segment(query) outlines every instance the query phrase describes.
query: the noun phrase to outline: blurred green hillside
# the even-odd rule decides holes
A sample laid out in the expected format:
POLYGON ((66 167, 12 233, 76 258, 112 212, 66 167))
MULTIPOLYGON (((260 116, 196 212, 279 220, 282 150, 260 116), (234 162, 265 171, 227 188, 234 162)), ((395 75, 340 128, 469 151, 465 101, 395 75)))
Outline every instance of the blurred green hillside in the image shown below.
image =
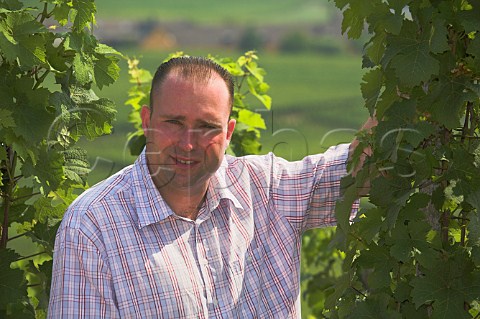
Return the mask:
POLYGON ((138 1, 124 0, 101 0, 96 3, 98 11, 98 18, 105 19, 116 19, 153 20, 172 21, 185 20, 197 23, 220 24, 224 23, 241 25, 250 24, 260 25, 267 24, 298 24, 309 23, 320 24, 328 21, 329 16, 336 13, 332 4, 325 0, 316 1, 308 0, 244 0, 240 1, 208 0, 197 1, 193 0, 142 0, 138 1))

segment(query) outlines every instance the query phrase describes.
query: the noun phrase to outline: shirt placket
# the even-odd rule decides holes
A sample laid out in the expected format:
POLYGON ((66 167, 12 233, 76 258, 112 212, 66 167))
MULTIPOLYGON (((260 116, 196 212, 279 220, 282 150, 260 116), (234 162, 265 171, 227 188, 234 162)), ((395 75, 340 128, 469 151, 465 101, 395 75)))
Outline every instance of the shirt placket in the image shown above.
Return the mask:
POLYGON ((210 244, 214 242, 210 233, 210 227, 211 219, 206 221, 202 221, 195 225, 195 237, 197 257, 200 271, 204 284, 204 292, 207 303, 208 311, 211 317, 218 305, 218 299, 215 292, 215 284, 218 275, 216 266, 218 262, 215 252, 215 248, 210 244))

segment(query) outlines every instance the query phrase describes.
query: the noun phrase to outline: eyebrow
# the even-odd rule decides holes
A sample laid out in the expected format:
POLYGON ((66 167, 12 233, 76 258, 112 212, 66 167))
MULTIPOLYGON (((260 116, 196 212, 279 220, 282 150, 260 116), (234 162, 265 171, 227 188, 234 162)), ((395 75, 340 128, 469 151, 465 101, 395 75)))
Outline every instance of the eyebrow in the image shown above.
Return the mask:
MULTIPOLYGON (((201 119, 197 120, 196 119, 196 124, 204 125, 208 125, 220 128, 223 125, 219 122, 215 121, 204 120, 201 119)), ((185 116, 181 115, 175 115, 163 114, 165 115, 160 115, 160 118, 178 120, 183 121, 187 118, 185 116)))

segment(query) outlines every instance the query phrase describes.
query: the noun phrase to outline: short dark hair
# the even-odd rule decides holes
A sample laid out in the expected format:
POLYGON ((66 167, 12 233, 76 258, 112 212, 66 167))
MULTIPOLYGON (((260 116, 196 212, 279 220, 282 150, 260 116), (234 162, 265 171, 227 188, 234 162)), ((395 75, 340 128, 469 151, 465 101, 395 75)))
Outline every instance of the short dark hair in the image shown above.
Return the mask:
POLYGON ((230 110, 232 109, 234 98, 234 83, 232 75, 224 68, 209 58, 201 57, 182 56, 170 59, 159 66, 153 78, 151 86, 150 97, 150 107, 153 108, 154 96, 155 91, 159 89, 165 79, 170 73, 175 72, 184 78, 189 78, 196 81, 209 81, 214 73, 218 74, 225 82, 229 91, 230 101, 230 110))

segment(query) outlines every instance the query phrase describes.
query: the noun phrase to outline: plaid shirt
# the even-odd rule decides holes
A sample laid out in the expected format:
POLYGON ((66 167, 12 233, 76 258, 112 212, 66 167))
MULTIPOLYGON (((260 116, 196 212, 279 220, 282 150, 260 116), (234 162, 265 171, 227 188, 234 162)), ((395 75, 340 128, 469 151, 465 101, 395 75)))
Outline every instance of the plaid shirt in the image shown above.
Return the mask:
POLYGON ((330 148, 325 154, 309 156, 299 162, 288 162, 271 154, 262 156, 232 157, 226 156, 221 166, 211 180, 204 204, 195 222, 175 215, 161 197, 149 174, 144 153, 133 164, 83 193, 69 208, 58 231, 55 247, 52 285, 48 317, 54 318, 300 318, 299 264, 302 233, 309 228, 334 225, 334 205, 339 196, 340 178, 345 175, 348 144, 330 148))

